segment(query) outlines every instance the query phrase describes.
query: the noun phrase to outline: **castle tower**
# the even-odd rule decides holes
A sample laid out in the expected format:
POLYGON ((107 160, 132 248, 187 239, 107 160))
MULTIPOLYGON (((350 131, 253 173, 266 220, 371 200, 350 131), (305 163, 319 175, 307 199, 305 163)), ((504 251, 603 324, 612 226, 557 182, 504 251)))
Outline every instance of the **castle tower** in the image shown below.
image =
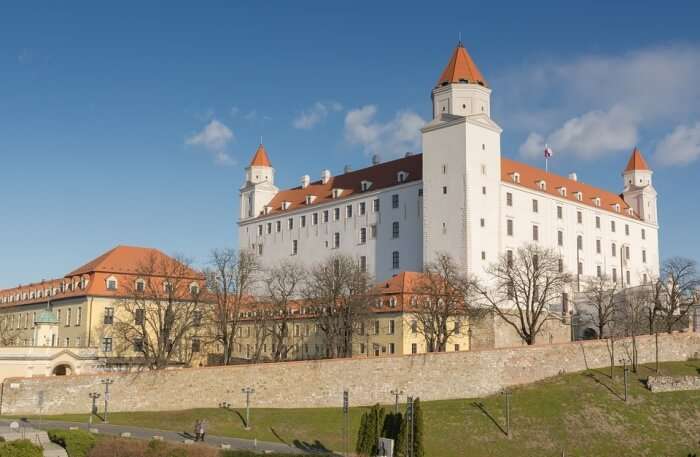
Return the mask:
POLYGON ((257 149, 249 165, 245 170, 246 173, 245 182, 240 191, 240 216, 241 220, 258 216, 277 193, 279 189, 274 186, 274 169, 262 142, 257 149))
POLYGON ((623 197, 626 203, 632 207, 637 215, 644 221, 653 224, 657 224, 657 194, 652 184, 652 172, 639 149, 635 147, 623 173, 624 185, 623 197))
POLYGON ((449 253, 453 259, 469 272, 477 275, 484 274, 486 267, 497 259, 498 254, 500 199, 500 128, 490 117, 490 90, 482 74, 460 41, 432 91, 433 120, 422 129, 423 223, 423 262, 433 262, 440 253, 449 253))

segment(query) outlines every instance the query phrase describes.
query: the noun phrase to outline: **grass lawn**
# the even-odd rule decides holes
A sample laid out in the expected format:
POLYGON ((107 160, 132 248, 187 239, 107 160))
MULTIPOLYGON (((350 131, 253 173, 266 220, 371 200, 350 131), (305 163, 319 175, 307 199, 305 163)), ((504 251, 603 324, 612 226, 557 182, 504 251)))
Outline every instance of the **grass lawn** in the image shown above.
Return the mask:
MULTIPOLYGON (((654 373, 653 365, 641 366, 638 375, 630 373, 629 402, 623 403, 622 369, 617 369, 615 379, 611 381, 608 370, 595 370, 559 376, 548 380, 512 389, 512 439, 507 439, 503 431, 505 427, 504 400, 500 395, 476 399, 423 402, 427 456, 561 456, 564 449, 567 456, 668 456, 687 457, 689 453, 700 453, 700 391, 652 394, 642 385, 647 376, 654 373)), ((342 414, 340 408, 316 409, 251 409, 252 430, 245 431, 243 421, 245 410, 206 409, 160 412, 110 413, 110 423, 180 431, 191 430, 196 419, 208 419, 210 434, 289 443, 305 443, 342 451, 342 414)), ((700 374, 700 361, 661 364, 663 374, 700 374)), ((351 408, 351 438, 355 438, 363 408, 351 408)), ((85 422, 88 415, 65 415, 46 418, 85 422)))

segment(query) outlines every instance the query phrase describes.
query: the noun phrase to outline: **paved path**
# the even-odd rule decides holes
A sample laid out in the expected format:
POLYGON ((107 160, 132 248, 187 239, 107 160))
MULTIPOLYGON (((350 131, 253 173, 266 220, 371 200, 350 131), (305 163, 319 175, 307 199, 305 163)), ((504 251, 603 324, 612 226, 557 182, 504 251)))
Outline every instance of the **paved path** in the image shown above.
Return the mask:
MULTIPOLYGON (((150 440, 155 436, 162 436, 165 441, 176 443, 182 443, 187 439, 193 439, 191 432, 177 432, 162 430, 99 423, 93 424, 91 428, 95 428, 102 434, 119 436, 123 433, 130 433, 132 438, 150 440)), ((262 453, 273 452, 300 454, 314 453, 280 443, 276 443, 242 439, 207 435, 205 444, 218 447, 224 444, 230 445, 232 449, 257 451, 262 453)), ((33 428, 48 429, 54 428, 65 429, 72 427, 78 427, 83 430, 88 430, 87 424, 83 423, 44 420, 40 423, 35 421, 28 421, 33 428)), ((10 420, 0 420, 0 425, 8 425, 10 420)))

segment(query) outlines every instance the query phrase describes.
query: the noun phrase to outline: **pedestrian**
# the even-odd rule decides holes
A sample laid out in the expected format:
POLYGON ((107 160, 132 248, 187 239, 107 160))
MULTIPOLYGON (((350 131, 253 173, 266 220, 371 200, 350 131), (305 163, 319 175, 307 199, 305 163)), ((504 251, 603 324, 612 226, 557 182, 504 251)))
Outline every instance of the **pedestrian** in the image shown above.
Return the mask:
POLYGON ((201 420, 199 419, 195 421, 194 430, 195 440, 195 442, 199 441, 200 437, 201 420))
POLYGON ((205 439, 206 429, 207 424, 206 420, 201 420, 200 425, 200 439, 203 443, 205 439))

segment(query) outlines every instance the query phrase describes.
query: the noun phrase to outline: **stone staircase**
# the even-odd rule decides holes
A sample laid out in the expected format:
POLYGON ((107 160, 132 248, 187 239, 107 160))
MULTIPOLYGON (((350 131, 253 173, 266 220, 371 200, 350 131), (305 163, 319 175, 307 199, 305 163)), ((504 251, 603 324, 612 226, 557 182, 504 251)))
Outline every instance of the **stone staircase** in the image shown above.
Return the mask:
POLYGON ((66 451, 60 446, 50 441, 47 432, 28 427, 15 427, 14 423, 9 426, 0 426, 0 437, 4 438, 7 441, 26 439, 43 448, 43 453, 44 457, 67 457, 66 451))

